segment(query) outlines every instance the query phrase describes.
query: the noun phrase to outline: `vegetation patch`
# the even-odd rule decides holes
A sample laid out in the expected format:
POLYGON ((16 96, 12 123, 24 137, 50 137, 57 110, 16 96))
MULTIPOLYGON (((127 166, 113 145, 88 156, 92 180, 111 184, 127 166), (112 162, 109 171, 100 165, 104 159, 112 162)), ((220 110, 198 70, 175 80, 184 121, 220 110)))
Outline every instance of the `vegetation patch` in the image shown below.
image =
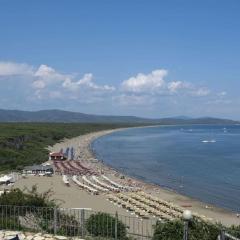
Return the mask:
POLYGON ((25 166, 35 164, 39 164, 47 160, 48 160, 48 155, 47 146, 52 145, 56 143, 65 138, 70 138, 85 134, 86 134, 91 132, 130 126, 129 125, 113 124, 78 124, 70 123, 72 124, 62 123, 0 123, 0 130, 1 133, 0 138, 0 171, 17 170, 21 170, 25 166))
MULTIPOLYGON (((232 226, 226 229, 223 225, 219 224, 214 224, 207 222, 201 221, 197 219, 194 219, 189 222, 189 232, 188 230, 189 236, 188 240, 216 240, 220 234, 221 230, 225 229, 227 233, 228 233, 236 237, 240 237, 240 226, 232 226)), ((154 233, 153 240, 182 240, 183 236, 184 222, 180 220, 175 220, 177 221, 163 222, 157 222, 154 233)))
POLYGON ((123 239, 121 240, 128 239, 127 234, 126 225, 115 217, 114 217, 109 214, 105 213, 99 213, 101 212, 94 214, 91 215, 87 221, 86 226, 88 232, 92 235, 98 237, 107 237, 111 239, 115 239, 115 231, 117 235, 117 239, 123 239))

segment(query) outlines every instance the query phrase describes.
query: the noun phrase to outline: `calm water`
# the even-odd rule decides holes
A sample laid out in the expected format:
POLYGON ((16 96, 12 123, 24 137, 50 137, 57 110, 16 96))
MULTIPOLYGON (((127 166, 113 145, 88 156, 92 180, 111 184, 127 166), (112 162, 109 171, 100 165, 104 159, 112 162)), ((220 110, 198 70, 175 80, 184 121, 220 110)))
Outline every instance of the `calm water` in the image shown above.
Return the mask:
POLYGON ((110 135, 104 136, 94 141, 92 146, 98 157, 106 163, 130 175, 141 179, 145 181, 154 183, 174 190, 178 192, 218 206, 240 212, 240 126, 175 126, 173 127, 161 127, 130 129, 114 133, 110 135), (203 143, 204 140, 214 140, 217 142, 207 143, 203 143))

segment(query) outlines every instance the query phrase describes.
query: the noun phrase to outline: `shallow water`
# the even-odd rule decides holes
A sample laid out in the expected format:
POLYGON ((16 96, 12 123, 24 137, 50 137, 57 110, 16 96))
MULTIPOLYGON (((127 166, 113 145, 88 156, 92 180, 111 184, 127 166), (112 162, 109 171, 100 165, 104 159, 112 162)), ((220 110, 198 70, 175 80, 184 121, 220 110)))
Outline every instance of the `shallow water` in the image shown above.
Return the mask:
POLYGON ((127 129, 123 131, 115 132, 109 135, 104 136, 96 140, 92 143, 92 147, 98 158, 102 160, 109 165, 129 175, 136 177, 145 181, 157 184, 174 190, 185 195, 195 198, 214 205, 236 211, 240 212, 240 126, 235 125, 233 126, 177 126, 127 129), (205 143, 202 141, 213 141, 205 143))

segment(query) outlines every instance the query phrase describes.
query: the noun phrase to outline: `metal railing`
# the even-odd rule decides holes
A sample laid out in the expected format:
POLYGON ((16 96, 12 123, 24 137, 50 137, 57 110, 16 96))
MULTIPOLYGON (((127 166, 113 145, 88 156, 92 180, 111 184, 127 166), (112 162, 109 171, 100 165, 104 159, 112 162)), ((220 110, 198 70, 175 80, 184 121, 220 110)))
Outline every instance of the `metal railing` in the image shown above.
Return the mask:
POLYGON ((85 238, 89 236, 94 238, 100 236, 106 239, 125 239, 126 236, 130 236, 134 239, 151 239, 153 235, 153 227, 156 222, 154 219, 141 219, 135 216, 125 216, 117 214, 108 214, 85 209, 50 208, 46 207, 13 206, 0 206, 0 229, 26 231, 48 233, 50 234, 85 238))
MULTIPOLYGON (((14 206, 0 205, 0 229, 35 232, 47 233, 56 235, 60 235, 72 237, 78 237, 86 239, 88 237, 100 239, 106 239, 123 240, 128 238, 132 239, 143 240, 152 239, 154 236, 154 227, 156 227, 157 220, 153 218, 151 219, 144 219, 134 216, 124 216, 117 213, 113 214, 109 214, 101 212, 96 212, 89 209, 74 208, 59 208, 20 206, 14 206)), ((219 228, 219 233, 218 240, 240 240, 240 239, 235 236, 240 236, 239 229, 234 232, 228 232, 219 228)), ((184 235, 186 239, 188 239, 188 231, 185 235, 183 233, 184 227, 179 233, 184 235)), ((189 238, 191 240, 191 235, 189 238)))
POLYGON ((222 230, 220 236, 219 234, 218 240, 240 240, 240 239, 234 236, 233 236, 225 231, 226 230, 222 230))

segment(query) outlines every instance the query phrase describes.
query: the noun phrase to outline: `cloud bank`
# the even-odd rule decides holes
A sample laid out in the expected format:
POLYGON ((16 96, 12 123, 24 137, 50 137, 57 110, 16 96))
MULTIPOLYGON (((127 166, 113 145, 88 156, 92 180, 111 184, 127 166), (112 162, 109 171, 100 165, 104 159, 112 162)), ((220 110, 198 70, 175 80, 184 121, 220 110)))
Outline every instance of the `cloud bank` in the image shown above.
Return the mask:
POLYGON ((86 73, 79 77, 74 74, 61 72, 45 64, 36 67, 25 63, 5 62, 0 62, 0 80, 2 85, 9 93, 0 90, 1 96, 1 103, 0 108, 4 107, 25 109, 30 107, 33 108, 69 108, 73 110, 79 111, 91 105, 93 112, 102 112, 98 109, 106 110, 106 113, 119 110, 128 114, 133 110, 144 112, 146 107, 154 112, 155 110, 166 112, 170 109, 174 112, 181 109, 183 105, 187 106, 189 101, 194 104, 201 101, 209 104, 209 102, 224 102, 227 95, 226 91, 215 92, 211 90, 206 86, 197 86, 191 82, 176 80, 168 80, 169 72, 167 69, 156 69, 148 73, 138 73, 122 81, 117 85, 111 85, 99 83, 97 78, 91 73, 86 73), (9 106, 4 105, 8 102, 9 106))

